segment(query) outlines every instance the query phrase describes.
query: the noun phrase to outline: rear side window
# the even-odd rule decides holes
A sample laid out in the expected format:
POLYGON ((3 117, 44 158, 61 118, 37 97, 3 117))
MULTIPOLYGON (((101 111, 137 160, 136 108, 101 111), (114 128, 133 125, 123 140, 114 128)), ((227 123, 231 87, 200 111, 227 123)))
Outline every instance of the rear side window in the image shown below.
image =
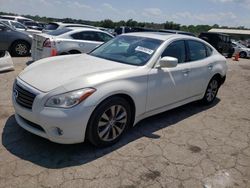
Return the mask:
POLYGON ((57 24, 53 23, 49 23, 49 24, 45 26, 45 30, 55 30, 60 26, 57 24))
POLYGON ((58 36, 66 33, 72 31, 72 29, 66 28, 62 28, 64 29, 53 30, 55 31, 48 32, 48 34, 54 36, 58 36))
POLYGON ((212 48, 206 45, 205 44, 206 52, 207 57, 211 56, 213 52, 212 48))
POLYGON ((200 42, 196 41, 188 41, 190 61, 195 61, 203 59, 207 57, 207 52, 204 44, 200 42))
POLYGON ((186 53, 185 42, 183 41, 176 41, 172 43, 165 49, 165 50, 162 55, 162 57, 168 56, 177 58, 178 59, 178 63, 184 63, 186 60, 186 53))
POLYGON ((89 31, 86 31, 77 33, 71 35, 73 39, 81 40, 96 41, 102 41, 98 36, 96 32, 89 31))

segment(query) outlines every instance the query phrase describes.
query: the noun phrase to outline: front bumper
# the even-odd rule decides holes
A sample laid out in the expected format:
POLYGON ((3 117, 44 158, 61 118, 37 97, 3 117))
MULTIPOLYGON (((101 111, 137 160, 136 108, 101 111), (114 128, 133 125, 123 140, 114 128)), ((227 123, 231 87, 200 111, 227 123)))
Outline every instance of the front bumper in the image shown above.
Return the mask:
POLYGON ((13 95, 12 99, 15 112, 15 117, 17 122, 21 127, 30 132, 36 135, 40 136, 49 140, 53 142, 64 144, 71 144, 84 142, 85 138, 85 134, 88 121, 94 109, 94 106, 88 107, 84 106, 82 103, 73 108, 69 109, 53 108, 44 107, 41 101, 45 94, 41 93, 36 96, 31 110, 23 107, 16 102, 14 95, 13 95))

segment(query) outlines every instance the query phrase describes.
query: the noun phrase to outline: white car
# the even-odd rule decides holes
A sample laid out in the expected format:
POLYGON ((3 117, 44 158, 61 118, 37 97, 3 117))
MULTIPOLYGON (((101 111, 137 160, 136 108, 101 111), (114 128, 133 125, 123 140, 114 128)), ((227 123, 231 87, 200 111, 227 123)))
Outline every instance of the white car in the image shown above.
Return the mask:
POLYGON ((32 29, 28 29, 25 25, 22 24, 17 21, 4 19, 0 19, 0 22, 2 22, 15 29, 19 31, 24 31, 31 34, 38 34, 43 32, 36 30, 32 29))
POLYGON ((97 29, 86 28, 82 28, 68 27, 70 28, 65 28, 57 30, 47 33, 40 34, 38 35, 34 35, 32 45, 31 51, 31 55, 33 60, 38 60, 42 58, 59 55, 73 54, 82 53, 87 53, 91 51, 101 44, 110 40, 114 37, 107 32, 102 31, 97 29))
POLYGON ((12 20, 17 21, 21 23, 22 23, 26 21, 32 21, 34 20, 25 17, 19 16, 4 15, 0 15, 0 18, 3 19, 12 20))
POLYGON ((208 105, 213 102, 220 87, 225 81, 227 69, 226 59, 221 55, 209 44, 204 41, 194 37, 184 35, 155 33, 148 33, 132 33, 119 36, 97 48, 89 54, 81 54, 48 58, 36 62, 29 66, 17 77, 13 87, 13 101, 16 120, 19 125, 30 132, 55 142, 66 144, 79 143, 87 139, 96 146, 104 146, 115 143, 123 134, 127 128, 134 125, 142 119, 197 100, 201 100, 208 105))
POLYGON ((98 29, 95 27, 90 25, 80 24, 71 23, 57 22, 51 22, 47 24, 43 30, 43 32, 46 32, 44 33, 56 30, 65 28, 70 27, 80 27, 87 28, 98 29))
POLYGON ((14 70, 14 65, 10 55, 8 52, 9 51, 0 51, 0 72, 10 70, 14 70))
POLYGON ((238 42, 232 42, 232 44, 235 50, 235 54, 238 53, 240 54, 238 55, 242 58, 249 58, 250 56, 250 48, 248 48, 242 44, 238 42))

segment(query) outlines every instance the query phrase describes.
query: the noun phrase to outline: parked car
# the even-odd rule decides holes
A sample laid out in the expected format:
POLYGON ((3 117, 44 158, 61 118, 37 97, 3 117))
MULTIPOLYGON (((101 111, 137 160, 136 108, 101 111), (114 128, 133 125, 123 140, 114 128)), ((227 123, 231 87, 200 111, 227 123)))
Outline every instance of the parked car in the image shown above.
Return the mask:
POLYGON ((32 41, 32 35, 24 32, 18 31, 1 22, 0 23, 0 50, 5 50, 9 51, 12 56, 26 56, 30 54, 30 50, 32 41))
POLYGON ((108 41, 114 37, 107 32, 95 29, 88 28, 74 27, 68 27, 56 30, 51 32, 38 35, 34 35, 31 53, 33 60, 37 60, 43 58, 58 55, 63 55, 81 53, 87 53, 91 51, 95 48, 103 43, 108 41))
POLYGON ((29 29, 24 25, 20 23, 17 21, 4 19, 0 19, 0 22, 4 23, 13 28, 14 28, 19 31, 24 31, 31 34, 35 34, 35 33, 37 34, 42 32, 34 29, 29 29))
POLYGON ((24 24, 27 28, 41 31, 44 29, 43 25, 38 22, 32 21, 25 21, 24 24))
POLYGON ((47 24, 43 30, 43 32, 46 32, 44 33, 52 31, 59 29, 61 29, 67 27, 78 27, 89 28, 98 29, 95 27, 90 25, 78 24, 71 23, 55 22, 51 22, 47 24))
POLYGON ((246 58, 250 57, 250 48, 248 48, 242 44, 237 42, 232 42, 232 44, 235 50, 235 53, 239 53, 239 56, 242 58, 246 58))
POLYGON ((127 128, 147 117, 200 99, 206 104, 212 104, 220 87, 225 81, 227 69, 226 59, 209 44, 199 38, 182 35, 149 33, 144 32, 121 35, 102 45, 90 53, 48 58, 35 62, 29 66, 17 77, 13 87, 13 103, 15 110, 15 117, 18 124, 25 129, 32 133, 58 143, 69 144, 82 142, 87 139, 96 146, 105 146, 117 142, 127 128))
POLYGON ((10 55, 8 52, 9 51, 0 51, 0 72, 10 70, 14 70, 14 65, 10 55))
POLYGON ((232 45, 230 36, 225 34, 209 32, 202 32, 201 34, 200 32, 199 38, 203 39, 204 40, 209 43, 215 48, 223 55, 227 57, 231 58, 234 53, 234 49, 232 45))
POLYGON ((116 34, 120 35, 121 34, 135 32, 159 32, 164 33, 181 34, 185 35, 194 36, 194 37, 196 36, 192 33, 184 31, 177 30, 157 29, 148 28, 140 27, 128 27, 122 26, 115 29, 116 34))
POLYGON ((32 21, 34 20, 25 17, 19 16, 4 15, 0 15, 0 18, 3 19, 12 20, 17 21, 21 23, 22 23, 26 21, 32 21))

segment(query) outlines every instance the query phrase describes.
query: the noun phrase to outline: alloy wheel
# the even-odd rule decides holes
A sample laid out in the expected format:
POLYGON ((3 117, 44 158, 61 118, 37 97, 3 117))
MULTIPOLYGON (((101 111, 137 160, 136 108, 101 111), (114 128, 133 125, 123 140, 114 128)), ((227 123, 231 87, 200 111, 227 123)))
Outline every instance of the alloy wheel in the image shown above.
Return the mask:
POLYGON ((218 81, 214 79, 215 80, 212 80, 209 84, 206 95, 207 101, 209 102, 213 101, 216 96, 219 86, 218 81))
POLYGON ((23 55, 27 54, 28 50, 27 46, 24 44, 19 43, 19 44, 16 45, 15 50, 18 55, 23 55))
POLYGON ((124 130, 127 123, 128 115, 126 110, 123 106, 119 105, 114 105, 110 107, 101 115, 101 116, 98 123, 98 132, 99 138, 103 141, 107 142, 115 140, 115 139, 121 135, 124 130))

